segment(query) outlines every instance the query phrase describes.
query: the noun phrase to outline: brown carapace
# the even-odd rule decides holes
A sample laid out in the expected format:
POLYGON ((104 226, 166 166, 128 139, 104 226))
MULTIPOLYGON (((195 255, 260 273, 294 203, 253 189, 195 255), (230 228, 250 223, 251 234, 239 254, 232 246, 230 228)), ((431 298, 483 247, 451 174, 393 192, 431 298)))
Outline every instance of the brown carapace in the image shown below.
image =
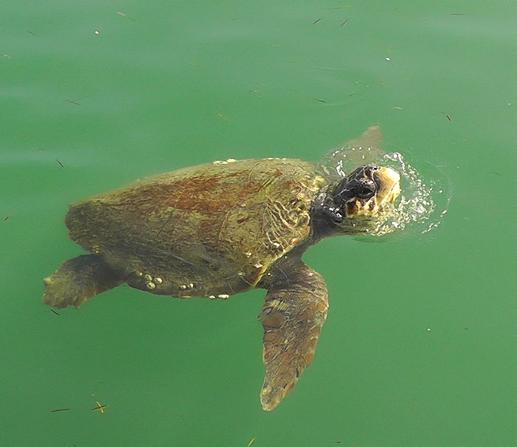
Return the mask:
MULTIPOLYGON (((54 307, 78 306, 99 293, 125 283, 132 287, 155 294, 169 295, 181 298, 204 297, 211 299, 226 299, 239 292, 255 287, 267 289, 264 307, 260 317, 264 328, 263 355, 266 372, 261 394, 262 408, 273 410, 297 382, 304 368, 311 363, 328 308, 327 289, 322 276, 304 264, 301 258, 305 249, 322 238, 330 235, 361 233, 382 211, 385 205, 394 201, 400 191, 398 174, 389 168, 365 165, 337 181, 326 178, 313 163, 292 159, 264 159, 260 160, 228 160, 180 170, 150 178, 125 188, 96 196, 71 206, 65 220, 72 239, 90 253, 67 261, 45 281, 44 303, 54 307)), ((380 130, 375 127, 367 130, 357 141, 367 145, 380 140, 380 130)))

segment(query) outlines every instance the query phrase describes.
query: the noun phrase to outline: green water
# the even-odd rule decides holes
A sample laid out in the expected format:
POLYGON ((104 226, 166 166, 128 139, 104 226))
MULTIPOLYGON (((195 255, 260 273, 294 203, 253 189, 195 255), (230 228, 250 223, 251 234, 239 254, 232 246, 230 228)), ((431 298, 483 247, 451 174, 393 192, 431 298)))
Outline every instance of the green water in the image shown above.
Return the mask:
POLYGON ((6 1, 0 3, 0 227, 2 287, 0 321, 0 447, 73 446, 241 446, 296 447, 509 447, 517 445, 517 305, 515 271, 517 72, 517 3, 504 1, 247 1, 6 1), (81 250, 68 240, 63 218, 69 203, 151 174, 218 159, 282 156, 315 159, 375 122, 383 127, 387 149, 401 151, 429 182, 437 175, 446 183, 450 204, 440 228, 425 234, 410 230, 372 244, 345 237, 326 240, 308 251, 306 261, 326 277, 332 304, 313 365, 306 371, 293 393, 272 414, 261 411, 258 395, 263 376, 260 313, 264 291, 250 291, 226 302, 186 301, 149 295, 124 286, 108 292, 79 309, 55 313, 41 303, 43 277, 81 250), (97 401, 108 406, 103 413, 93 410, 97 401))

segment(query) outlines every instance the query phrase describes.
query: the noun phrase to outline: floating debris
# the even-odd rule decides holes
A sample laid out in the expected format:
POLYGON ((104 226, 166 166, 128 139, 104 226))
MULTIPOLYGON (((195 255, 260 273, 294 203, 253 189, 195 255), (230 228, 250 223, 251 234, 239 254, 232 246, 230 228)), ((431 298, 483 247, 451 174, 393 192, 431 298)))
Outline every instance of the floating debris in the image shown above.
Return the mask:
POLYGON ((59 408, 57 409, 53 409, 49 411, 52 413, 54 413, 67 411, 71 411, 71 408, 59 408))
POLYGON ((104 414, 105 408, 107 408, 107 405, 99 402, 100 401, 96 401, 96 406, 90 410, 94 411, 98 411, 102 414, 104 414))
POLYGON ((135 19, 127 15, 125 12, 121 11, 117 11, 116 14, 121 17, 123 17, 133 22, 135 21, 135 19))
POLYGON ((231 120, 227 117, 227 116, 220 112, 219 111, 216 115, 218 118, 222 120, 227 122, 231 120))

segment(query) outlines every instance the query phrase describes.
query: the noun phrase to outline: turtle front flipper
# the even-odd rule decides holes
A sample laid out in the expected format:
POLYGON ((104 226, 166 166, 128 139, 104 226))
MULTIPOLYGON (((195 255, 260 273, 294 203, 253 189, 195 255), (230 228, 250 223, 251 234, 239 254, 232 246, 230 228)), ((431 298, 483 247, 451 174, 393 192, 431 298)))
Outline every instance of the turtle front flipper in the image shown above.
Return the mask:
POLYGON ((43 300, 46 305, 59 308, 70 306, 78 307, 85 301, 106 290, 110 289, 119 285, 123 280, 120 275, 110 268, 100 256, 91 254, 77 257, 64 262, 56 272, 49 277, 44 279, 45 289, 43 300))
POLYGON ((261 401, 263 409, 267 411, 273 410, 291 390, 297 382, 303 370, 312 362, 320 332, 326 318, 328 307, 328 295, 325 282, 321 275, 314 271, 298 260, 295 264, 279 269, 277 273, 273 272, 261 318, 264 329, 263 348, 263 358, 266 370, 265 377, 261 393, 261 401))

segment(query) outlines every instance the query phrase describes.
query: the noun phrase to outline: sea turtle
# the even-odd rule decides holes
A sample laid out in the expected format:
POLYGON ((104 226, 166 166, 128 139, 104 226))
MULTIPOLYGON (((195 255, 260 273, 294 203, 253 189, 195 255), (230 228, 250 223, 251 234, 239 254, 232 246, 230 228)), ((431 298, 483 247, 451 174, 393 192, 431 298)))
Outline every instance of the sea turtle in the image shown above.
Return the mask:
MULTIPOLYGON (((260 317, 264 328, 263 355, 266 372, 260 397, 263 409, 273 410, 293 387, 305 367, 311 363, 328 307, 326 284, 321 275, 303 263, 302 256, 307 248, 326 236, 364 233, 400 195, 399 174, 389 167, 363 165, 344 177, 332 180, 315 164, 295 159, 269 158, 257 160, 227 160, 183 169, 146 179, 128 187, 99 195, 71 206, 66 217, 70 238, 91 253, 68 260, 52 275, 45 279, 44 303, 54 307, 78 306, 99 293, 125 283, 132 287, 155 294, 189 298, 194 296, 215 299, 226 299, 239 292, 252 288, 266 288, 265 304, 260 317)), ((379 128, 369 128, 354 144, 368 144, 379 141, 379 128)))

